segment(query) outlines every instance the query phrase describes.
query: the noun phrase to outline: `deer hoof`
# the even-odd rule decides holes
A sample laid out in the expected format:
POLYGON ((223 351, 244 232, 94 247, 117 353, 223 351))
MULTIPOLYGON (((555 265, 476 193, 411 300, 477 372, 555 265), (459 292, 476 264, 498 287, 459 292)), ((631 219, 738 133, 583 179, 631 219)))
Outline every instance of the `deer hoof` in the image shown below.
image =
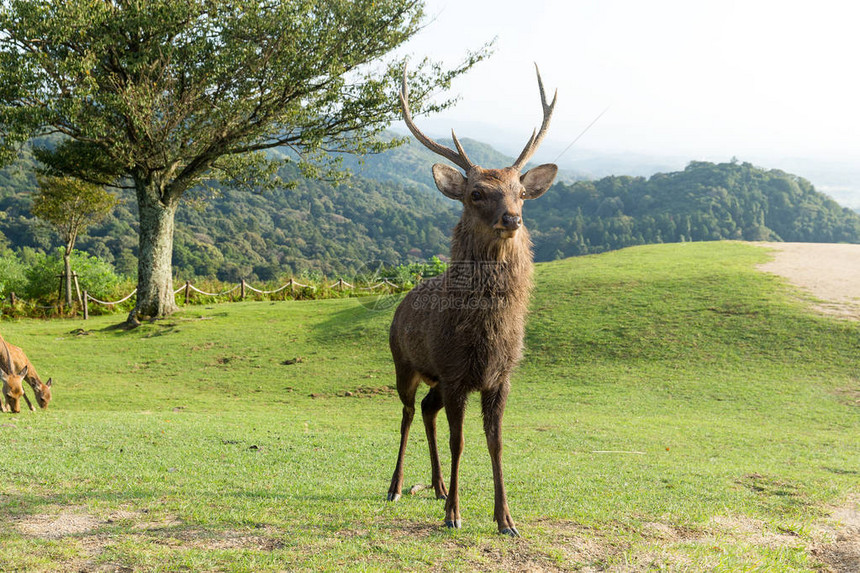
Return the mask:
POLYGON ((512 527, 511 528, 507 528, 500 530, 499 534, 512 537, 521 537, 521 536, 516 528, 512 527))
POLYGON ((400 499, 401 498, 401 494, 399 493, 395 493, 389 492, 387 496, 387 500, 390 501, 396 501, 400 499))
POLYGON ((455 520, 445 520, 445 527, 447 528, 460 529, 462 526, 462 521, 459 519, 455 520))

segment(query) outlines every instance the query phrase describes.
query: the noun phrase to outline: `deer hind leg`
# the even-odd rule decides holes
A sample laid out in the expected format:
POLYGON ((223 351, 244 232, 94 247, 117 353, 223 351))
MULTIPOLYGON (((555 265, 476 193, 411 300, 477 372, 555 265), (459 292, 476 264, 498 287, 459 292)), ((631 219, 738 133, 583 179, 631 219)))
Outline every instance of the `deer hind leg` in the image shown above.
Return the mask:
POLYGON ((502 422, 503 414, 509 389, 509 384, 506 379, 497 389, 482 391, 482 411, 485 431, 489 453, 491 458, 494 484, 494 520, 497 522, 499 533, 519 538, 519 534, 511 516, 507 501, 502 468, 502 422))
POLYGON ((406 446, 408 439, 410 427, 414 416, 415 406, 415 395, 420 380, 416 373, 410 368, 402 366, 396 364, 396 383, 400 399, 403 405, 401 427, 401 441, 397 461, 387 496, 388 501, 396 501, 401 497, 403 481, 403 468, 406 446))
POLYGON ((444 484, 438 450, 437 444, 436 421, 438 412, 442 409, 443 405, 442 395, 434 385, 421 403, 422 417, 424 422, 430 455, 431 469, 431 482, 435 492, 437 499, 447 499, 447 490, 444 484))

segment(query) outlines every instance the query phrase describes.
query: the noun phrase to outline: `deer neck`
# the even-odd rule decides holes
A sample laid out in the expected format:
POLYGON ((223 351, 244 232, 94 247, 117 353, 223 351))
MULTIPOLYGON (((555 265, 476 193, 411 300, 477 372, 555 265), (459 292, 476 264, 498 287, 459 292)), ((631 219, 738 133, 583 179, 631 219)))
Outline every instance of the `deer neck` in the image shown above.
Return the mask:
POLYGON ((455 228, 452 239, 451 259, 454 272, 474 274, 474 279, 470 282, 478 287, 472 294, 480 296, 502 296, 517 300, 526 301, 531 290, 533 267, 533 258, 530 239, 527 231, 523 226, 514 237, 509 239, 500 239, 494 236, 486 236, 475 233, 461 221, 455 228))

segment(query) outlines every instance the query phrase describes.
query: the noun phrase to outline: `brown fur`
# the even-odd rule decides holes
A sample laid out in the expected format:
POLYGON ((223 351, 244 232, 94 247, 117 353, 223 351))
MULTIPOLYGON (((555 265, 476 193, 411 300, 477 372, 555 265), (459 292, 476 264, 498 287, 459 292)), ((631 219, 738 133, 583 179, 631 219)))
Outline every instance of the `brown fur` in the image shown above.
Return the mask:
POLYGON ((5 404, 0 404, 3 412, 20 413, 20 399, 24 394, 22 384, 23 376, 26 372, 24 374, 0 371, 0 378, 2 378, 2 392, 5 399, 5 404))
POLYGON ((446 499, 446 525, 459 528, 458 467, 463 445, 462 427, 467 394, 481 392, 485 431, 493 465, 495 492, 494 518, 501 533, 518 535, 507 504, 501 465, 501 422, 510 384, 510 374, 522 356, 525 320, 532 283, 533 259, 529 235, 521 223, 523 199, 537 198, 548 188, 558 169, 554 165, 542 166, 522 176, 515 169, 485 170, 476 166, 470 169, 467 179, 450 167, 436 165, 433 172, 441 192, 464 202, 463 214, 453 233, 451 263, 444 274, 421 283, 406 296, 397 309, 390 330, 390 346, 395 365, 397 387, 403 406, 400 452, 388 495, 390 500, 397 500, 402 492, 404 451, 414 411, 415 396, 420 382, 425 382, 432 387, 420 405, 431 455, 431 478, 437 497, 446 499), (450 424, 452 460, 450 488, 446 489, 442 479, 436 443, 436 415, 444 406, 450 424))
POLYGON ((0 335, 0 369, 4 374, 3 394, 6 399, 6 404, 2 411, 20 412, 20 398, 24 398, 31 410, 33 409, 32 405, 23 390, 22 380, 27 382, 33 390, 38 404, 43 409, 48 407, 52 397, 52 378, 43 383, 38 373, 21 348, 8 343, 0 335), (5 378, 15 378, 20 372, 24 372, 16 382, 8 383, 5 378), (7 348, 9 355, 2 349, 2 345, 7 348))
POLYGON ((461 527, 459 504, 459 464, 464 445, 463 422, 468 393, 481 392, 484 428, 492 464, 494 487, 494 518, 501 534, 519 536, 509 511, 502 472, 502 419, 510 384, 510 374, 522 355, 525 318, 530 294, 533 260, 528 233, 522 225, 523 200, 539 198, 550 186, 557 173, 556 165, 542 165, 519 175, 546 134, 557 98, 548 104, 539 71, 537 75, 544 117, 539 131, 535 131, 513 166, 502 169, 484 169, 472 163, 452 130, 456 151, 432 141, 415 126, 409 109, 407 77, 405 68, 400 98, 405 124, 420 143, 465 170, 466 176, 450 166, 436 163, 432 170, 437 187, 445 196, 463 202, 463 212, 452 239, 452 263, 444 274, 420 284, 404 298, 394 315, 389 340, 395 366, 397 389, 403 406, 400 448, 387 499, 394 501, 401 497, 405 450, 414 413, 415 396, 421 380, 432 387, 420 404, 430 452, 432 485, 438 498, 445 498, 445 526, 461 527), (441 472, 436 439, 436 416, 444 406, 450 429, 451 464, 450 485, 446 491, 441 472))

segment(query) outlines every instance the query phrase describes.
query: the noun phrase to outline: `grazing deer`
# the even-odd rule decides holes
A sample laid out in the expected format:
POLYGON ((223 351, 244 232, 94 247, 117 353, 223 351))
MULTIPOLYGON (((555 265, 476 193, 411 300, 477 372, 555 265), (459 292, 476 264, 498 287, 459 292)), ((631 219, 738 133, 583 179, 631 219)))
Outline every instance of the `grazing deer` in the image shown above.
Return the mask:
POLYGON ((390 346, 395 366, 397 391, 403 405, 400 448, 387 499, 394 501, 401 497, 405 448, 414 414, 415 395, 421 380, 431 387, 420 406, 430 451, 432 485, 438 498, 445 499, 445 526, 455 528, 461 527, 457 473, 464 444, 463 423, 468 393, 480 391, 485 434, 492 464, 495 494, 493 515, 501 534, 519 536, 508 507, 502 469, 502 418, 510 386, 510 374, 522 355, 525 320, 532 282, 533 258, 529 236, 522 222, 523 201, 540 197, 551 185, 559 168, 547 163, 520 174, 546 134, 558 93, 548 105, 539 70, 537 74, 544 119, 512 166, 501 169, 483 169, 470 161, 452 130, 455 151, 430 139, 414 125, 409 107, 405 69, 400 97, 405 123, 419 142, 464 170, 466 175, 443 163, 431 167, 436 185, 445 196, 463 202, 462 217, 452 233, 451 262, 446 273, 422 282, 403 299, 396 311, 390 330, 390 346), (451 469, 449 489, 444 486, 437 448, 436 416, 444 406, 450 429, 451 469))
POLYGON ((5 358, 5 364, 0 367, 0 377, 3 383, 2 392, 5 399, 4 412, 20 413, 20 399, 24 394, 22 382, 28 371, 28 367, 24 366, 20 371, 14 368, 9 352, 9 347, 4 342, 5 358))
POLYGON ((1 409, 5 412, 10 411, 16 413, 20 411, 19 399, 23 397, 31 411, 36 410, 23 390, 22 379, 32 387, 38 405, 42 408, 47 408, 52 396, 52 378, 43 383, 36 370, 21 348, 10 344, 0 336, 0 342, 5 350, 0 355, 0 371, 3 381, 3 393, 6 398, 6 405, 1 409), (17 384, 14 383, 15 378, 19 378, 17 384))

